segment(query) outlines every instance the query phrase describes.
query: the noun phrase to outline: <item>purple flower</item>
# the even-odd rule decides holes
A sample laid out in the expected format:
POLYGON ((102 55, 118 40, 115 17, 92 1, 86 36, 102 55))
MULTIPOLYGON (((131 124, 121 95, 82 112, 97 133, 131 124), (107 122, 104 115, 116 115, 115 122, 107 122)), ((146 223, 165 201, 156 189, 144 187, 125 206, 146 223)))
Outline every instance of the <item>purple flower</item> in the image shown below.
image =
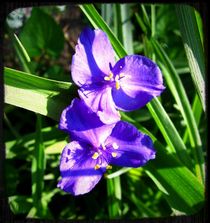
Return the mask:
POLYGON ((92 110, 97 113, 97 114, 104 123, 112 123, 120 120, 120 116, 116 108, 125 111, 130 111, 138 109, 142 107, 154 97, 159 96, 164 89, 161 71, 155 63, 146 57, 138 55, 134 55, 126 56, 115 63, 115 54, 107 35, 99 29, 93 30, 87 27, 81 34, 78 41, 72 61, 71 70, 73 81, 80 87, 79 91, 79 95, 92 110))
POLYGON ((58 184, 59 188, 74 195, 79 195, 87 193, 92 190, 102 177, 107 169, 111 169, 111 165, 115 165, 129 167, 138 167, 143 165, 148 161, 155 158, 155 152, 152 141, 148 136, 141 133, 132 125, 126 122, 120 121, 115 124, 104 124, 94 112, 85 104, 83 100, 78 99, 74 99, 69 107, 66 108, 62 113, 59 125, 59 128, 69 133, 72 141, 65 147, 61 155, 60 164, 60 170, 62 178, 58 184))

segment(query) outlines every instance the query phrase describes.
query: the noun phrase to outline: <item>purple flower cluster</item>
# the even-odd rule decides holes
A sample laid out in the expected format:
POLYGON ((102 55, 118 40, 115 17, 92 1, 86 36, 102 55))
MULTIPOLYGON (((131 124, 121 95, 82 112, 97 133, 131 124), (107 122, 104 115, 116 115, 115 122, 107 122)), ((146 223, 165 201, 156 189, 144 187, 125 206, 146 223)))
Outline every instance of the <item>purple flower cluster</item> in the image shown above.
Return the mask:
POLYGON ((164 89, 161 71, 155 63, 144 56, 134 55, 127 56, 119 60, 115 64, 115 54, 107 36, 102 30, 85 28, 79 38, 72 61, 71 72, 74 83, 79 86, 79 93, 80 99, 75 98, 70 105, 62 113, 59 125, 60 129, 66 131, 71 136, 71 141, 64 149, 61 155, 60 164, 60 170, 62 178, 58 184, 59 188, 74 195, 79 195, 87 193, 92 190, 102 177, 106 170, 111 169, 113 165, 128 167, 138 167, 143 165, 148 161, 155 158, 155 152, 152 141, 150 137, 140 132, 132 125, 126 122, 120 120, 120 114, 118 110, 127 111, 135 110, 140 108, 150 101, 154 96, 159 96, 164 89))

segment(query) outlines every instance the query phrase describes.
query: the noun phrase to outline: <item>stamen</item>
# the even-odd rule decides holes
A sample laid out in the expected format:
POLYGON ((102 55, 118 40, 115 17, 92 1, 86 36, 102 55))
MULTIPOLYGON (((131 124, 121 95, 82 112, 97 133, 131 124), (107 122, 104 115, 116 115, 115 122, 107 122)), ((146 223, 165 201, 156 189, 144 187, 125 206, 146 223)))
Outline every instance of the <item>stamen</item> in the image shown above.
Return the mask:
POLYGON ((104 80, 109 81, 113 78, 113 73, 111 72, 110 71, 109 76, 106 76, 105 75, 104 80))
POLYGON ((99 157, 99 153, 97 152, 95 152, 92 157, 93 159, 97 159, 99 157))
POLYGON ((118 91, 120 88, 120 86, 119 81, 116 81, 116 86, 115 86, 118 91))
POLYGON ((95 165, 94 169, 96 170, 100 169, 100 165, 96 164, 98 165, 95 165))
POLYGON ((114 149, 118 149, 120 147, 117 145, 118 144, 114 142, 112 145, 112 146, 114 149))
POLYGON ((111 154, 114 159, 117 155, 117 153, 113 152, 111 154))
POLYGON ((106 77, 105 75, 104 80, 109 81, 110 81, 110 79, 107 75, 106 77))
POLYGON ((115 80, 116 84, 115 82, 116 86, 115 84, 117 90, 121 89, 120 88, 119 77, 119 75, 116 75, 115 80))
POLYGON ((112 169, 112 166, 111 165, 107 165, 106 168, 107 170, 112 169))
POLYGON ((122 68, 122 66, 119 67, 122 68))

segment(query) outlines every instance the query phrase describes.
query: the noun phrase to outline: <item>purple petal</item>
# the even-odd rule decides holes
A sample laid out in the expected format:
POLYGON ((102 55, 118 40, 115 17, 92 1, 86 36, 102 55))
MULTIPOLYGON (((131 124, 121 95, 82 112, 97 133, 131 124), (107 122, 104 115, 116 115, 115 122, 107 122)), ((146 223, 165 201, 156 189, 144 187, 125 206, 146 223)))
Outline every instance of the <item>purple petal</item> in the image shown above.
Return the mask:
POLYGON ((91 144, 92 145, 97 148, 98 147, 102 144, 111 133, 113 128, 116 124, 105 125, 99 118, 96 113, 93 112, 90 108, 85 105, 84 101, 79 99, 75 98, 72 102, 70 106, 69 106, 63 111, 60 119, 59 128, 68 132, 75 137, 73 138, 76 139, 80 138, 79 139, 91 144))
POLYGON ((154 97, 160 95, 165 88, 163 85, 163 81, 161 71, 155 63, 149 59, 143 56, 135 55, 127 56, 119 60, 114 67, 112 71, 116 77, 116 75, 121 76, 119 81, 120 85, 120 89, 113 88, 112 95, 116 106, 120 109, 126 111, 132 111, 144 106, 147 103, 154 97))
POLYGON ((110 164, 121 166, 132 167, 138 167, 143 165, 148 161, 155 158, 155 150, 154 150, 152 141, 149 136, 146 135, 140 132, 132 125, 126 122, 120 121, 116 124, 116 125, 111 134, 107 139, 105 143, 105 144, 107 148, 106 152, 107 160, 109 160, 110 164))
POLYGON ((58 187, 65 191, 70 193, 74 195, 78 195, 87 193, 92 190, 99 181, 106 170, 107 163, 105 161, 102 156, 100 160, 92 158, 94 151, 93 149, 89 148, 88 149, 89 145, 84 143, 74 141, 66 145, 63 151, 61 156, 60 163, 60 170, 62 178, 58 183, 58 187), (95 167, 100 164, 100 168, 96 169, 95 167))
POLYGON ((94 82, 98 82, 103 81, 103 77, 109 74, 110 70, 109 63, 113 64, 115 63, 114 56, 114 51, 108 38, 106 34, 102 31, 98 29, 94 30, 89 28, 85 28, 81 34, 79 38, 78 43, 75 49, 75 53, 72 59, 72 63, 71 68, 73 81, 79 86, 86 84, 90 84, 94 82))
POLYGON ((88 107, 94 112, 96 112, 102 122, 106 124, 110 124, 115 123, 120 120, 120 115, 118 111, 116 110, 115 105, 112 98, 111 91, 111 87, 100 87, 94 86, 90 87, 90 90, 86 88, 86 90, 79 90, 80 99, 81 97, 85 102, 88 107))

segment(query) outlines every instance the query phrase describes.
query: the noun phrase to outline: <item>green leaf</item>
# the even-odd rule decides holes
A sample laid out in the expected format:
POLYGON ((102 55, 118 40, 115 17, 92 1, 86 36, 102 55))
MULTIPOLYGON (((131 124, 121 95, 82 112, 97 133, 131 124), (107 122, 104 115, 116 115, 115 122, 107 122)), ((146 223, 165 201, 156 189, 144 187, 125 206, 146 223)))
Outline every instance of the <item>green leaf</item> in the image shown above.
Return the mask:
POLYGON ((175 6, 176 8, 177 18, 179 22, 180 28, 181 33, 188 62, 191 72, 192 78, 196 87, 197 92, 201 101, 204 111, 206 110, 206 105, 205 84, 205 67, 204 54, 202 44, 200 37, 199 30, 197 24, 194 10, 192 7, 185 5, 177 5, 175 6))
POLYGON ((59 120, 61 112, 66 106, 70 104, 71 100, 76 96, 76 89, 71 83, 59 81, 55 81, 33 75, 23 72, 8 68, 4 68, 5 79, 4 77, 5 83, 5 103, 24 108, 34 112, 40 113, 41 114, 52 118, 56 120, 59 120))
POLYGON ((61 28, 50 15, 47 14, 40 9, 38 8, 33 8, 32 13, 31 11, 31 16, 27 21, 21 33, 20 34, 20 39, 23 45, 26 49, 30 57, 38 56, 42 55, 43 52, 47 52, 50 55, 54 56, 58 56, 63 48, 64 46, 64 36, 61 28))

